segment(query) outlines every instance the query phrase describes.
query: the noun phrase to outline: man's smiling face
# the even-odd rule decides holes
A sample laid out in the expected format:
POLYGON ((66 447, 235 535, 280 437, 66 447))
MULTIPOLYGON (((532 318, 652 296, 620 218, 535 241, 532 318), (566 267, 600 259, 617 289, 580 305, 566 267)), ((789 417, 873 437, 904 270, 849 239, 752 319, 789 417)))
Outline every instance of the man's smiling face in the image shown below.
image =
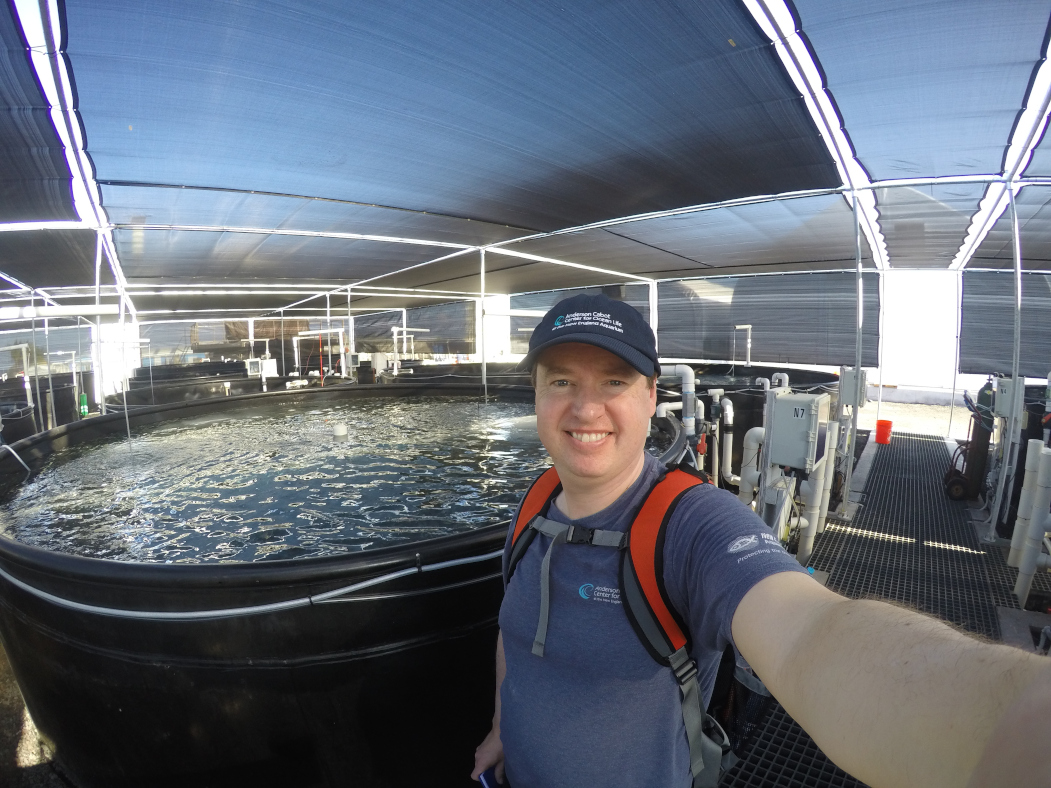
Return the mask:
POLYGON ((656 407, 656 390, 649 380, 616 355, 588 343, 564 343, 545 350, 536 363, 536 411, 539 436, 552 458, 564 485, 583 485, 589 488, 624 482, 624 489, 633 482, 641 467, 642 455, 649 430, 649 420, 656 407))

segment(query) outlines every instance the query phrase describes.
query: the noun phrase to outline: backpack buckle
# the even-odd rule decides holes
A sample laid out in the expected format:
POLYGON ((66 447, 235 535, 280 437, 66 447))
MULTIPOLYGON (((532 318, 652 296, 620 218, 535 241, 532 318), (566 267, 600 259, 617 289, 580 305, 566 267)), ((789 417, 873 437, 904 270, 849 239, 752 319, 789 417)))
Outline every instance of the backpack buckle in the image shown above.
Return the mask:
POLYGON ((688 659, 676 668, 672 668, 680 686, 684 685, 697 677, 699 672, 696 663, 693 659, 688 659))
POLYGON ((570 525, 567 530, 566 541, 569 544, 583 544, 587 545, 592 544, 594 536, 594 529, 581 526, 570 525))

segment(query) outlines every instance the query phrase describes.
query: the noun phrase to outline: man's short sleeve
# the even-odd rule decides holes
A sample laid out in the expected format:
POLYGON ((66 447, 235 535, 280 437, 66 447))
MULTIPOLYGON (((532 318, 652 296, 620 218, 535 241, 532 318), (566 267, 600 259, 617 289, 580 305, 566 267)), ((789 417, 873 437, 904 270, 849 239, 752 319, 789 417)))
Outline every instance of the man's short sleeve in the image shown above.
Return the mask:
POLYGON ((732 643, 731 623, 739 602, 752 587, 766 577, 785 571, 806 572, 793 557, 784 550, 768 526, 750 509, 729 492, 710 485, 701 485, 689 491, 680 501, 668 524, 663 552, 665 584, 672 604, 686 618, 696 649, 721 652, 727 643, 732 643))

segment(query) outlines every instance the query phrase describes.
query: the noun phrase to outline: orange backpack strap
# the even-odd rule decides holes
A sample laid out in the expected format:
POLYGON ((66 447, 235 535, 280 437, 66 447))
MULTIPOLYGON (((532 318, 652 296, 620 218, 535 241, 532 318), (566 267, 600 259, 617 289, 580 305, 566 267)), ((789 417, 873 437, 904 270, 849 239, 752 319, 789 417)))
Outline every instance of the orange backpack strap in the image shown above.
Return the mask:
POLYGON ((697 476, 681 470, 671 470, 654 487, 642 505, 630 528, 628 546, 622 559, 620 584, 624 595, 625 610, 631 623, 643 644, 657 661, 667 665, 672 655, 689 644, 688 629, 668 598, 663 579, 663 551, 666 526, 680 498, 690 489, 706 482, 697 476))
POLYGON ((555 468, 551 467, 535 480, 527 492, 515 518, 511 525, 512 535, 510 546, 510 553, 505 573, 504 581, 505 587, 517 564, 533 539, 536 532, 528 527, 536 516, 546 514, 551 502, 561 492, 561 483, 555 468))
POLYGON ((693 788, 716 788, 722 773, 736 762, 725 733, 715 720, 704 711, 697 666, 689 653, 688 628, 669 600, 663 579, 663 551, 667 524, 681 497, 692 488, 711 481, 684 470, 675 469, 668 472, 653 488, 630 526, 627 548, 621 556, 620 581, 625 612, 641 642, 654 659, 672 669, 681 691, 682 713, 690 755, 693 788))

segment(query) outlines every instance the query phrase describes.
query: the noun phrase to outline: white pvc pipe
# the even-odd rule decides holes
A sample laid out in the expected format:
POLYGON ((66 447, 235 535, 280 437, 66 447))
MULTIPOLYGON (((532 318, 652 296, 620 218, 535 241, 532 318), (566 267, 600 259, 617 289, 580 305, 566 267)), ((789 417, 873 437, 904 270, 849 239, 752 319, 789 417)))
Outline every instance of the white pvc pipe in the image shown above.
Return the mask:
POLYGON ((721 467, 722 478, 731 485, 740 485, 740 477, 732 472, 733 427, 734 419, 733 402, 728 398, 724 397, 719 401, 722 409, 723 433, 721 439, 721 448, 722 452, 721 467))
POLYGON ((678 411, 682 409, 682 402, 666 402, 657 404, 655 416, 664 418, 667 417, 670 412, 674 411, 678 411))
POLYGON ((734 423, 734 413, 732 401, 727 397, 721 397, 720 402, 722 410, 724 426, 732 427, 734 423))
POLYGON ((739 499, 747 505, 751 504, 754 493, 759 484, 761 472, 757 467, 761 449, 765 436, 765 427, 754 427, 745 434, 741 470, 739 481, 739 499))
POLYGON ((767 394, 770 390, 771 386, 771 382, 768 378, 762 377, 757 377, 755 380, 755 384, 761 386, 763 390, 763 409, 762 413, 764 427, 767 419, 767 394))
POLYGON ((1014 592, 1019 602, 1020 607, 1024 609, 1036 570, 1040 561, 1043 540, 1047 527, 1048 512, 1051 507, 1051 450, 1045 447, 1040 450, 1040 461, 1037 478, 1037 484, 1033 497, 1028 533, 1024 542, 1014 592))
POLYGON ((787 373, 781 372, 772 374, 771 379, 772 385, 775 387, 780 387, 789 388, 789 377, 787 373))
POLYGON ((683 406, 683 415, 682 419, 686 434, 690 436, 696 435, 696 413, 695 375, 694 371, 690 366, 682 364, 674 365, 661 365, 659 374, 679 377, 681 381, 683 406))
POLYGON ((1009 566, 1018 568, 1022 554, 1022 548, 1029 530, 1030 517, 1033 509, 1033 495, 1036 489, 1038 472, 1040 464, 1041 451, 1044 446, 1043 442, 1038 439, 1028 440, 1027 454, 1024 470, 1023 484, 1019 500, 1009 554, 1007 560, 1009 566))
POLYGON ((821 505, 815 533, 823 533, 827 519, 831 490, 835 475, 835 465, 837 454, 837 445, 840 426, 838 422, 829 422, 826 438, 827 452, 826 463, 821 500, 821 505))
POLYGON ((830 463, 830 455, 826 454, 825 460, 816 468, 812 472, 807 480, 802 484, 801 489, 806 494, 806 507, 804 515, 807 524, 800 534, 799 546, 797 552, 797 559, 802 566, 807 566, 813 552, 813 545, 820 519, 824 487, 824 478, 830 463))

